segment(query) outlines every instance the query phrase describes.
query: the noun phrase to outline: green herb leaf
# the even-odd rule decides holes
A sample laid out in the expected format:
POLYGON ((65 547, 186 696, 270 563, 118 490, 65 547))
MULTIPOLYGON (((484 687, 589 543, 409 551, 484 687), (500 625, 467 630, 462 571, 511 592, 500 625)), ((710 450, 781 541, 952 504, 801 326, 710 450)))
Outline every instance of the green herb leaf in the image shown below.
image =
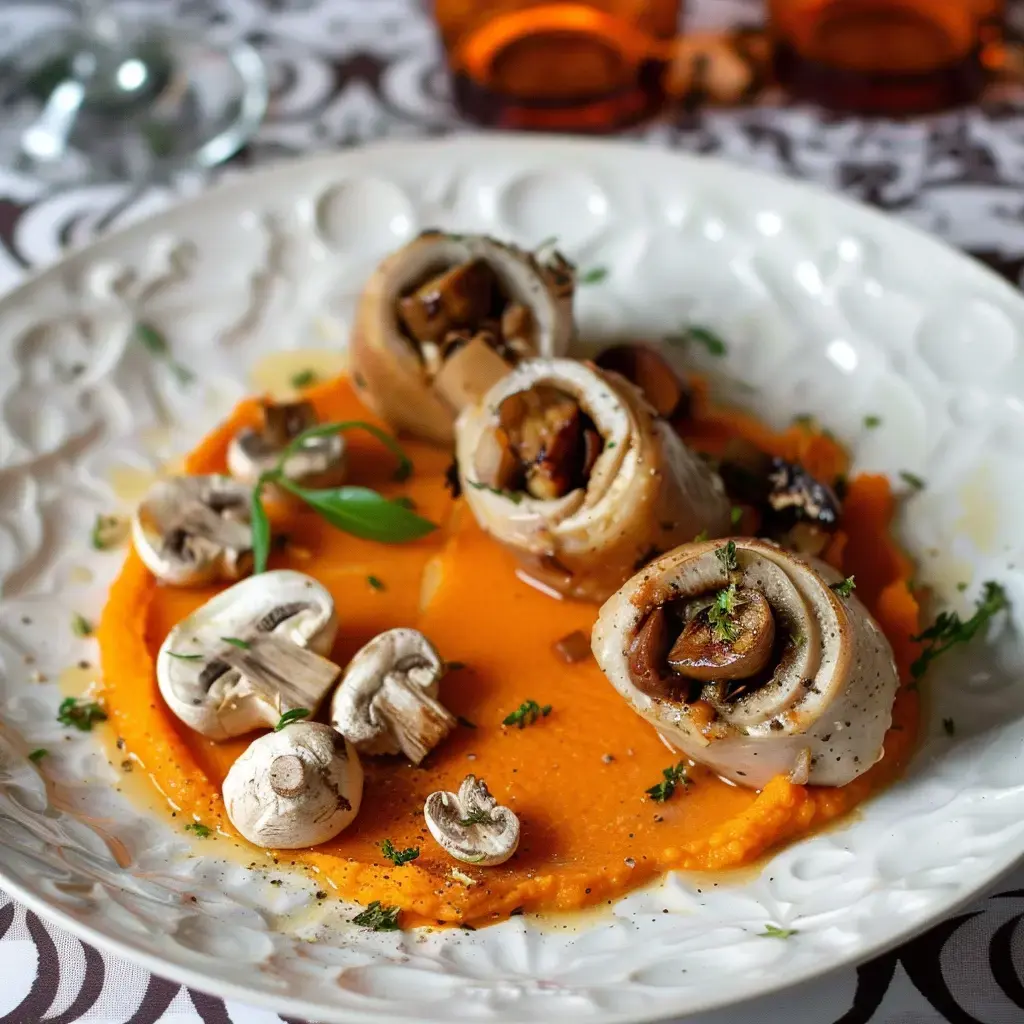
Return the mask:
POLYGON ((490 812, 478 808, 469 813, 466 817, 459 820, 460 827, 470 827, 476 825, 494 823, 490 812))
POLYGON ((518 708, 503 719, 502 724, 508 726, 515 725, 521 729, 536 722, 538 718, 548 716, 552 710, 552 705, 541 706, 536 701, 531 699, 523 702, 518 708))
POLYGON ((694 537, 693 543, 701 543, 707 541, 709 538, 709 533, 707 529, 704 529, 694 537))
POLYGON ((849 597, 856 588, 855 577, 852 575, 837 583, 830 584, 830 589, 836 593, 839 597, 844 598, 849 597))
POLYGON ((170 347, 164 335, 151 324, 144 322, 137 322, 134 328, 134 335, 137 341, 155 358, 165 362, 178 381, 183 384, 191 383, 195 379, 195 375, 187 368, 172 360, 170 347))
POLYGON ((267 475, 263 475, 258 480, 253 490, 251 498, 250 514, 252 534, 252 542, 254 561, 254 574, 259 574, 266 571, 272 541, 270 522, 262 503, 261 494, 267 475))
POLYGON ((107 550, 120 544, 127 535, 127 523, 120 517, 97 514, 90 535, 91 546, 96 550, 107 550))
POLYGON ((79 613, 73 613, 71 623, 71 628, 74 635, 82 638, 91 636, 93 632, 93 625, 79 613))
POLYGON ((301 433, 290 442, 282 452, 272 476, 276 479, 283 469, 289 457, 302 448, 309 440, 355 429, 363 430, 372 435, 393 453, 398 461, 394 476, 394 480, 403 481, 412 475, 413 464, 395 438, 373 424, 362 421, 339 421, 315 426, 301 433))
POLYGON ((673 794, 677 786, 681 784, 685 786, 692 783, 688 778, 687 767, 683 761, 673 766, 662 770, 663 781, 649 788, 645 791, 647 795, 657 802, 666 802, 673 794))
POLYGON ((395 866, 401 866, 419 857, 420 853, 420 849, 411 847, 399 850, 395 847, 390 839, 385 839, 379 844, 384 857, 392 861, 395 866))
POLYGON ((923 490, 926 485, 925 481, 920 477, 906 470, 899 472, 899 477, 913 489, 919 491, 923 490))
POLYGON ((536 253, 549 248, 556 246, 558 242, 558 235, 551 235, 544 239, 534 247, 534 252, 536 253))
POLYGON ((39 763, 42 759, 48 755, 49 751, 44 748, 39 748, 32 751, 28 756, 29 760, 35 763, 39 763))
POLYGON ((278 732, 295 722, 309 717, 311 714, 310 710, 305 708, 294 708, 282 714, 273 731, 278 732))
POLYGON ((719 591, 716 595, 713 603, 707 612, 708 621, 711 626, 715 639, 721 642, 731 643, 737 639, 740 631, 733 619, 736 608, 736 584, 731 585, 719 591))
POLYGON ((955 735, 956 728, 954 719, 950 718, 943 718, 942 721, 943 728, 947 736, 951 737, 955 735))
POLYGON ((81 701, 74 697, 67 697, 61 703, 58 710, 57 721, 67 727, 73 727, 83 731, 91 731, 95 723, 107 720, 107 714, 99 703, 91 701, 81 701))
POLYGON ((772 924, 766 924, 765 931, 759 934, 760 937, 769 937, 773 938, 786 939, 794 935, 799 934, 797 930, 781 928, 772 924))
POLYGON ((307 388, 318 382, 319 376, 313 369, 305 369, 294 374, 290 380, 290 384, 293 389, 300 390, 307 388))
POLYGON ((978 600, 974 614, 965 623, 956 612, 943 612, 939 614, 932 626, 912 639, 927 645, 911 666, 911 673, 915 680, 921 678, 935 659, 955 645, 969 642, 995 615, 1009 607, 1009 601, 1002 586, 992 581, 986 581, 982 595, 978 600))
POLYGON ((378 931, 394 931, 399 930, 398 917, 400 910, 398 906, 383 905, 375 899, 364 910, 352 919, 352 923, 378 931))
POLYGON ((870 429, 874 429, 880 426, 882 422, 881 418, 875 415, 868 415, 864 417, 863 423, 865 428, 870 429))
POLYGON ((714 552, 726 572, 731 572, 737 570, 738 566, 736 558, 736 546, 734 541, 729 540, 726 545, 716 548, 714 552))
POLYGON ((378 577, 371 575, 366 578, 369 585, 373 590, 382 591, 386 589, 384 584, 378 577))
POLYGON ((507 499, 514 504, 517 505, 521 503, 523 499, 523 495, 517 492, 496 488, 479 481, 467 480, 468 485, 476 490, 484 490, 496 495, 507 499))
POLYGON ((711 356, 720 357, 727 355, 727 346, 720 336, 706 327, 692 325, 685 328, 680 334, 671 336, 665 339, 671 344, 686 344, 694 342, 704 346, 711 356))
POLYGON ((608 268, 603 266, 595 266, 586 271, 579 276, 577 280, 577 284, 582 285, 590 285, 599 283, 605 280, 609 274, 608 268))
POLYGON ((404 507, 365 487, 349 486, 319 490, 310 490, 279 478, 277 485, 297 496, 331 525, 360 538, 385 543, 396 543, 418 539, 434 531, 436 525, 404 507))
POLYGON ((731 508, 730 515, 731 525, 735 526, 738 525, 743 515, 743 509, 738 506, 734 506, 731 508))
POLYGON ((172 657, 179 660, 188 661, 194 661, 203 660, 204 655, 200 654, 190 654, 167 651, 168 656, 172 657))
POLYGON ((232 637, 219 637, 222 641, 242 650, 247 650, 251 649, 251 643, 243 639, 232 637))
POLYGON ((197 837, 202 839, 207 838, 213 833, 209 827, 197 822, 184 825, 185 831, 191 832, 197 837))
POLYGON ((405 496, 400 496, 393 499, 394 503, 411 510, 415 510, 416 506, 412 498, 405 496))

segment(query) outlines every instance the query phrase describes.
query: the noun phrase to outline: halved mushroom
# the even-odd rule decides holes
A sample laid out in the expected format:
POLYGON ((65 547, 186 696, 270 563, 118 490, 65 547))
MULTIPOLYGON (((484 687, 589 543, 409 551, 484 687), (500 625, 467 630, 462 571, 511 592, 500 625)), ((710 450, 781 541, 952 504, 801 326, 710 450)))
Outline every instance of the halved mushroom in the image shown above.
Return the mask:
POLYGON ((497 804, 483 780, 469 774, 461 784, 457 794, 446 791, 437 791, 428 796, 424 805, 424 818, 432 836, 444 850, 457 860, 481 866, 494 866, 505 862, 514 854, 518 846, 520 834, 520 821, 511 809, 497 804))
MULTIPOLYGON (((288 445, 304 432, 317 425, 318 420, 312 403, 302 401, 289 403, 263 402, 263 423, 259 429, 244 428, 232 439, 227 452, 228 469, 232 476, 250 485, 255 484, 262 473, 275 469, 281 456, 288 445)), ((318 488, 338 486, 344 481, 347 465, 345 440, 340 433, 308 438, 286 461, 282 469, 286 478, 304 486, 318 488)))
POLYGON ((572 305, 576 270, 557 251, 542 260, 537 255, 481 235, 456 235, 434 230, 423 234, 384 260, 365 287, 356 316, 351 351, 353 376, 371 406, 395 427, 443 444, 452 442, 454 415, 473 402, 522 358, 534 355, 554 356, 566 353, 573 334, 572 305))
POLYGON ((338 628, 333 599, 328 591, 311 577, 287 569, 254 576, 220 593, 172 629, 158 652, 156 669, 159 689, 170 710, 186 725, 210 739, 223 740, 263 727, 276 725, 284 712, 302 708, 314 713, 340 676, 340 667, 324 657, 331 650, 338 628))
POLYGON ((331 717, 333 726, 365 754, 381 755, 402 753, 417 766, 426 756, 456 725, 457 719, 436 699, 445 664, 429 640, 421 632, 406 628, 396 628, 380 634, 358 651, 349 664, 332 700, 331 717))
POLYGON ((160 581, 177 586, 198 586, 226 580, 237 580, 252 570, 252 533, 250 523, 251 489, 226 476, 207 475, 203 476, 180 476, 155 482, 132 516, 131 531, 135 549, 146 566, 160 581))
POLYGON ((293 849, 314 846, 332 839, 354 820, 360 808, 363 788, 363 772, 356 750, 330 727, 319 723, 298 722, 254 740, 229 770, 222 789, 227 815, 236 829, 252 844, 269 849, 293 849))

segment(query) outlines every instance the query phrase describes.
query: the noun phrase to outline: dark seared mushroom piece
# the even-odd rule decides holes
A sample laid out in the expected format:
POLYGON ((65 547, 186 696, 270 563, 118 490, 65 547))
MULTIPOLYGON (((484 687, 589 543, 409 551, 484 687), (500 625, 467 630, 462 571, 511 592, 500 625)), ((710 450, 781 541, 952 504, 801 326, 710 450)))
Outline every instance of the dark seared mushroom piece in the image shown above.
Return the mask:
POLYGON ((679 377, 666 359, 651 346, 640 344, 621 344, 606 349, 599 354, 595 360, 596 365, 619 374, 638 387, 657 414, 664 418, 680 418, 688 415, 692 397, 688 387, 679 377))
POLYGON ((492 269, 482 260, 474 260, 448 269, 418 286, 412 293, 398 300, 398 315, 409 334, 420 343, 427 342, 440 343, 448 333, 458 328, 476 325, 490 313, 498 282, 492 269))

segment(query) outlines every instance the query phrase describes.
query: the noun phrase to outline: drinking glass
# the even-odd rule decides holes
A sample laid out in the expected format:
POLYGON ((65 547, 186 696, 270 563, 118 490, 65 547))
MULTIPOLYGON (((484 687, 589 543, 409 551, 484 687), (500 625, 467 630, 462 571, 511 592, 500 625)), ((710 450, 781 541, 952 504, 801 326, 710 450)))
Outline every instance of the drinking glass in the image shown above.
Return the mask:
POLYGON ((105 0, 77 0, 74 23, 42 34, 0 61, 0 165, 57 184, 106 179, 153 180, 180 166, 210 167, 232 156, 257 129, 267 106, 267 86, 262 63, 253 50, 244 43, 221 44, 181 28, 132 21, 105 0))
POLYGON ((665 101, 664 74, 672 58, 672 43, 682 18, 680 0, 589 0, 585 2, 551 2, 547 0, 434 0, 435 15, 451 73, 455 104, 467 119, 489 126, 535 130, 582 131, 610 131, 645 118, 657 111, 665 101))
POLYGON ((914 114, 951 106, 975 99, 985 84, 987 57, 998 40, 1005 12, 1005 0, 769 0, 776 77, 792 91, 836 109, 873 114, 914 114))

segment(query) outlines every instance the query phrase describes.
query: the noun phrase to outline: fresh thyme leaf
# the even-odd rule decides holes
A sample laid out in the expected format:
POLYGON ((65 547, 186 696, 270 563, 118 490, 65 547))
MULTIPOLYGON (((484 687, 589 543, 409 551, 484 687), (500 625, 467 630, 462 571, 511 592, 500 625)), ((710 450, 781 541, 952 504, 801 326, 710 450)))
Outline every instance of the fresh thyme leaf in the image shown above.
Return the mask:
POLYGON ((738 525, 743 515, 743 509, 738 506, 734 506, 731 508, 730 515, 731 525, 735 526, 738 525))
POLYGON ((463 716, 459 715, 457 719, 458 724, 466 728, 475 730, 477 728, 476 724, 467 718, 463 716))
POLYGON ((468 827, 476 825, 492 823, 492 818, 489 812, 479 808, 470 812, 466 817, 459 820, 460 827, 468 827))
POLYGON ((517 506, 524 499, 521 493, 493 487, 482 482, 470 480, 466 482, 475 490, 484 490, 507 499, 517 506))
POLYGON ((204 655, 200 654, 193 654, 179 653, 171 651, 167 651, 168 656, 185 661, 192 661, 203 660, 204 655))
POLYGON ((434 531, 436 525, 397 503, 389 500, 371 489, 357 486, 347 486, 318 490, 307 489, 282 478, 277 478, 277 485, 298 497, 332 526, 363 539, 385 543, 396 543, 418 539, 434 531))
POLYGON ((758 934, 761 937, 769 937, 773 938, 786 939, 794 935, 799 934, 797 930, 791 929, 786 929, 770 924, 766 924, 764 932, 758 934))
POLYGON ((852 575, 837 583, 830 584, 830 589, 842 598, 849 597, 856 588, 855 577, 852 575))
POLYGON ((121 543, 127 534, 127 525, 124 520, 116 516, 97 514, 90 535, 91 546, 96 550, 107 550, 121 543))
POLYGON ((521 729, 536 722, 539 717, 545 717, 551 713, 552 705, 541 706, 536 701, 531 699, 523 702, 518 708, 503 719, 502 724, 508 726, 515 725, 521 729))
POLYGON ((377 577, 373 575, 369 575, 367 578, 367 582, 372 589, 376 591, 383 591, 385 588, 385 584, 377 577))
POLYGON ((666 341, 673 344, 686 344, 694 342, 704 346, 710 355, 717 357, 725 356, 728 350, 726 344, 718 334, 703 326, 692 325, 687 327, 679 334, 668 337, 666 341))
POLYGON ((739 637, 739 628, 733 620, 736 608, 736 584, 731 584, 718 592, 713 603, 707 612, 708 621, 712 628, 714 638, 720 642, 731 643, 739 637))
POLYGON ((298 451, 310 440, 355 429, 363 430, 370 434, 390 450, 399 462, 393 475, 395 480, 404 481, 411 476, 413 469, 412 462, 394 437, 373 424, 363 421, 353 420, 351 421, 338 421, 314 426, 295 437, 283 450, 273 473, 275 479, 279 477, 288 459, 298 451))
POLYGON ((534 252, 537 253, 543 250, 556 246, 558 242, 558 235, 551 235, 544 239, 534 247, 534 252))
POLYGON ((390 839, 385 839, 379 844, 384 857, 392 861, 395 866, 401 866, 419 857, 420 853, 420 849, 411 847, 399 850, 395 847, 390 839))
POLYGON ((191 832, 197 837, 202 839, 207 838, 213 833, 209 827, 197 822, 193 822, 184 826, 185 831, 191 832))
POLYGON ((247 650, 251 648, 251 643, 243 639, 232 637, 219 637, 222 641, 242 650, 247 650))
POLYGON ((290 384, 293 389, 300 390, 307 388, 318 382, 319 376, 316 371, 309 369, 305 369, 294 374, 290 380, 290 384))
POLYGON ((29 760, 35 763, 39 763, 42 759, 48 755, 49 751, 44 748, 39 748, 32 751, 28 756, 29 760))
POLYGON ((380 901, 374 900, 363 911, 351 919, 352 923, 378 931, 394 931, 399 929, 398 918, 400 911, 398 906, 381 905, 380 901))
POLYGON ((662 770, 663 780, 645 791, 647 795, 657 802, 666 802, 673 794, 677 786, 681 784, 685 786, 690 784, 687 772, 687 767, 684 762, 680 762, 675 765, 662 770))
POLYGON ((282 730, 292 723, 308 718, 311 714, 310 710, 305 708, 294 708, 282 714, 273 731, 278 732, 282 730))
POLYGON ((700 543, 708 540, 709 538, 708 530, 704 529, 694 537, 693 543, 700 543))
POLYGON ((181 384, 191 383, 196 377, 191 370, 174 361, 171 356, 171 350, 166 338, 160 331, 151 324, 146 322, 136 322, 134 329, 134 335, 136 339, 153 357, 166 363, 168 367, 181 384))
POLYGON ((920 477, 906 470, 899 472, 899 477, 913 489, 919 491, 923 490, 926 485, 925 481, 920 477))
POLYGON ((250 513, 254 567, 253 572, 258 575, 266 571, 271 546, 272 536, 270 522, 262 503, 261 494, 267 475, 260 476, 252 492, 250 507, 250 513))
POLYGON ((74 697, 67 697, 61 703, 58 710, 57 721, 67 727, 74 727, 81 731, 91 731, 95 723, 107 720, 108 715, 99 703, 91 701, 82 701, 74 697))
POLYGON ((865 415, 863 422, 866 429, 874 429, 880 426, 882 422, 881 418, 876 415, 865 415))
POLYGON ((942 723, 946 735, 951 737, 955 735, 956 728, 954 719, 950 718, 943 718, 942 723))
POLYGON ((608 277, 609 271, 607 267, 601 266, 594 266, 580 275, 577 281, 578 285, 588 285, 600 283, 608 277))
POLYGON ((79 613, 73 613, 71 623, 71 628, 74 635, 82 638, 91 636, 93 632, 93 625, 79 613))
POLYGON ((1009 601, 1002 586, 994 581, 986 581, 983 593, 977 602, 974 614, 966 621, 962 621, 956 612, 941 612, 931 627, 911 639, 926 644, 919 657, 911 664, 911 674, 915 680, 921 678, 934 660, 954 645, 969 642, 995 615, 1009 607, 1009 601))
POLYGON ((726 572, 736 571, 738 567, 736 557, 736 546, 734 541, 729 540, 726 545, 715 549, 715 555, 718 559, 726 572))

